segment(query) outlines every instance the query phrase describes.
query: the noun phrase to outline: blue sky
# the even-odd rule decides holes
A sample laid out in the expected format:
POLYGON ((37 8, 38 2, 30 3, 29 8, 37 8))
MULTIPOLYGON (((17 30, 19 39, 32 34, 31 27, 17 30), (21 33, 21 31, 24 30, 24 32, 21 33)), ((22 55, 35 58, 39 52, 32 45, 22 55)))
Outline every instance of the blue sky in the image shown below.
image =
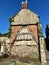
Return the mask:
MULTIPOLYGON (((10 26, 9 18, 16 14, 17 13, 21 10, 21 2, 26 0, 0 0, 0 32, 3 34, 8 32, 10 30, 8 30, 10 26)), ((45 32, 46 24, 49 24, 49 0, 28 0, 28 9, 29 9, 34 12, 40 16, 40 21, 42 24, 42 31, 44 36, 45 36, 45 32)))

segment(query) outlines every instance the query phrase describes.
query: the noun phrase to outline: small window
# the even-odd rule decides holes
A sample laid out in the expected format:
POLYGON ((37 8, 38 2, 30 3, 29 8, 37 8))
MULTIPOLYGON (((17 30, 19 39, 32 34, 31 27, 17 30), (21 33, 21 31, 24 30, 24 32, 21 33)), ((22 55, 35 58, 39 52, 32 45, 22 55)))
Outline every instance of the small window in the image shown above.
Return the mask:
POLYGON ((28 41, 33 39, 31 35, 32 34, 19 34, 16 38, 16 40, 21 40, 19 41, 23 40, 27 40, 25 41, 29 40, 28 41))

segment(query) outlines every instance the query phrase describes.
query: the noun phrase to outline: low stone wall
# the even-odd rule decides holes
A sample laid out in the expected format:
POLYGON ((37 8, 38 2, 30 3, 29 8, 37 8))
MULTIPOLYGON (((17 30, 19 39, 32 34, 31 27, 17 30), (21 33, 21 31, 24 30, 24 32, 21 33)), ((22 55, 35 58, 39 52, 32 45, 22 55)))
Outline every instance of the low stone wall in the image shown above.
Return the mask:
POLYGON ((45 49, 46 51, 45 46, 44 38, 42 37, 38 38, 40 39, 40 49, 41 59, 42 65, 46 65, 47 61, 46 63, 46 54, 45 49))

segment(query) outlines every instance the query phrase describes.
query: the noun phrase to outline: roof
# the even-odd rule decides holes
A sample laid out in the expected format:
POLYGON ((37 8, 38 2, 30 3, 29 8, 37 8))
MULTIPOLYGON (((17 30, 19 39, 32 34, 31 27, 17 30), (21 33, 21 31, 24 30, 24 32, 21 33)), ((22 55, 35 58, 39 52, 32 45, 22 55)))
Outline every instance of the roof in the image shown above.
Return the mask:
POLYGON ((33 24, 39 22, 39 16, 33 12, 28 9, 21 9, 21 11, 17 14, 11 18, 11 25, 20 25, 23 24, 21 25, 29 24, 33 24))

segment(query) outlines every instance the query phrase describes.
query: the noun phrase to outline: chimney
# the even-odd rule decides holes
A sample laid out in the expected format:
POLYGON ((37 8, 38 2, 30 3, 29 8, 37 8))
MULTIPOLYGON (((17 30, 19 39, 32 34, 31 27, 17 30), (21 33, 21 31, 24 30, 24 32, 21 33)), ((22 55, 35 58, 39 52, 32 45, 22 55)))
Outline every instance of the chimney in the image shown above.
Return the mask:
POLYGON ((22 9, 27 9, 27 0, 24 2, 22 0, 22 9))

